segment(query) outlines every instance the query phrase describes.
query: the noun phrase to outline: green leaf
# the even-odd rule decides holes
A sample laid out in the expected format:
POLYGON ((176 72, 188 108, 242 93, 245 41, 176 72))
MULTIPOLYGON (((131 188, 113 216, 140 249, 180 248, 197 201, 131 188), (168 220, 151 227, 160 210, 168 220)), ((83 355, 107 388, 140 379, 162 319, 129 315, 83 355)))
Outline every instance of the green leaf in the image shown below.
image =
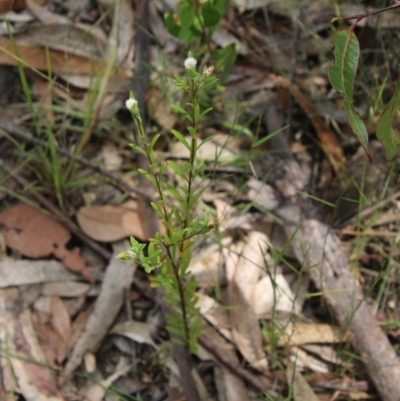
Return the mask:
POLYGON ((191 148, 189 144, 185 138, 179 131, 175 130, 171 130, 171 132, 178 140, 180 142, 190 151, 191 148))
POLYGON ((221 14, 217 8, 209 1, 205 3, 204 3, 202 7, 202 14, 204 22, 204 26, 207 27, 211 27, 218 24, 221 18, 221 14))
POLYGON ((168 166, 172 168, 175 172, 177 174, 181 177, 182 177, 186 182, 188 178, 187 177, 188 174, 181 169, 176 163, 171 160, 168 160, 167 162, 168 166))
POLYGON ((160 136, 160 134, 156 134, 151 141, 150 145, 150 149, 153 150, 156 143, 160 136))
POLYGON ((336 32, 331 40, 335 44, 335 49, 334 53, 336 62, 335 64, 330 64, 328 71, 330 80, 333 87, 342 94, 345 99, 344 108, 348 116, 350 125, 369 156, 368 145, 368 135, 367 130, 362 120, 356 113, 353 103, 353 93, 354 81, 360 53, 359 44, 356 35, 348 29, 344 29, 336 32))
POLYGON ((200 32, 192 26, 188 28, 183 27, 176 22, 174 18, 174 13, 166 13, 164 18, 166 23, 167 28, 170 34, 188 43, 195 40, 201 36, 201 32, 200 32))
POLYGON ((184 201, 183 197, 179 194, 178 190, 171 185, 167 183, 165 183, 165 185, 168 190, 174 197, 176 199, 180 202, 183 203, 184 201))
POLYGON ((175 104, 172 104, 171 106, 174 110, 183 115, 191 122, 192 122, 192 118, 189 114, 184 108, 179 105, 175 104))
POLYGON ((149 174, 146 170, 139 168, 138 171, 144 176, 155 186, 157 185, 153 176, 149 174))
POLYGON ((200 118, 201 118, 213 110, 213 108, 211 107, 209 108, 208 108, 201 113, 200 118))
POLYGON ((400 78, 396 84, 393 96, 390 101, 388 105, 380 117, 377 126, 376 130, 376 134, 379 140, 384 147, 387 159, 390 160, 399 152, 400 148, 400 139, 392 127, 391 120, 396 111, 400 106, 400 78))
POLYGON ((173 14, 169 12, 164 15, 164 19, 166 23, 167 28, 170 34, 176 37, 178 37, 181 28, 175 21, 173 14))
POLYGON ((133 143, 130 144, 131 148, 132 148, 136 151, 146 156, 147 156, 147 155, 144 149, 138 145, 133 143))
POLYGON ((228 1, 229 0, 214 0, 213 4, 218 10, 221 15, 223 15, 225 10, 226 5, 228 1))
POLYGON ((190 5, 183 5, 179 7, 178 11, 178 15, 180 22, 180 26, 183 28, 189 28, 192 26, 195 16, 193 9, 190 5))

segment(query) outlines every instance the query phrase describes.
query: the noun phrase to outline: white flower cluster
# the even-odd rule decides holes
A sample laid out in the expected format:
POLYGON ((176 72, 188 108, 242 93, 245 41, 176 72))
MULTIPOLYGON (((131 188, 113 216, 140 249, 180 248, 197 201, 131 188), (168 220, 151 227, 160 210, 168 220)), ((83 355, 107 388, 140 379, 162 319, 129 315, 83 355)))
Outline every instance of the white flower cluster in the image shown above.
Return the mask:
POLYGON ((196 59, 192 57, 188 57, 184 62, 184 67, 187 69, 194 69, 196 67, 197 61, 196 59))

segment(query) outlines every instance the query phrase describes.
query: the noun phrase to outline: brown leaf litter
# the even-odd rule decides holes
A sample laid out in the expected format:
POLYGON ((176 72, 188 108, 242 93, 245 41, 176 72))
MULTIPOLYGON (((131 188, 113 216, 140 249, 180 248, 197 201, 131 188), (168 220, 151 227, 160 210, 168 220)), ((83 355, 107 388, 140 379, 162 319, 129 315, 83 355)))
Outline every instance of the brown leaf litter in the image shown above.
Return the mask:
POLYGON ((82 274, 92 284, 94 280, 85 263, 80 256, 80 250, 77 246, 72 250, 67 249, 66 245, 70 239, 70 232, 61 224, 55 220, 45 215, 36 208, 26 204, 17 204, 0 213, 0 224, 4 226, 4 236, 7 246, 20 253, 21 255, 35 259, 47 257, 53 255, 58 259, 62 261, 66 268, 76 273, 82 274))

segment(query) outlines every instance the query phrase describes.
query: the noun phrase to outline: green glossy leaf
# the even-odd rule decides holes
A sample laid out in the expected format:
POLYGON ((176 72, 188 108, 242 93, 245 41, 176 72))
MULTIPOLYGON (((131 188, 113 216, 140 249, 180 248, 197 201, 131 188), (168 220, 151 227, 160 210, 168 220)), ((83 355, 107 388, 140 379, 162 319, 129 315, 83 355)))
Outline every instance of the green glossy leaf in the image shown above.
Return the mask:
POLYGON ((362 120, 356 113, 353 103, 353 93, 354 81, 358 64, 359 56, 360 52, 358 40, 354 33, 349 29, 345 29, 336 32, 333 36, 332 41, 335 45, 335 49, 334 53, 336 62, 335 64, 330 64, 328 71, 330 80, 333 87, 342 94, 345 99, 344 108, 348 116, 350 125, 364 148, 367 154, 369 154, 368 147, 368 135, 367 130, 362 120))
POLYGON ((377 125, 376 132, 377 137, 384 147, 387 159, 390 160, 399 152, 400 148, 400 139, 398 134, 393 130, 391 122, 392 118, 396 111, 400 106, 400 78, 396 84, 393 96, 390 101, 388 105, 380 117, 377 125))
POLYGON ((221 18, 221 14, 217 8, 212 4, 208 1, 208 2, 204 3, 202 7, 202 14, 204 22, 204 26, 207 27, 211 27, 218 24, 221 18))

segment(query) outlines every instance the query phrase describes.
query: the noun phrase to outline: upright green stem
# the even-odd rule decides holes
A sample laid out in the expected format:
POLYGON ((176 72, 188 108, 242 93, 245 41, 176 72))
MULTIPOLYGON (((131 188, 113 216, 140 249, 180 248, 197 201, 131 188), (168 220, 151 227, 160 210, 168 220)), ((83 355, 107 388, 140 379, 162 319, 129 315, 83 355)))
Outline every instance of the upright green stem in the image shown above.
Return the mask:
MULTIPOLYGON (((187 314, 187 308, 184 293, 184 284, 179 273, 179 266, 175 263, 174 256, 171 251, 171 247, 173 244, 164 243, 168 258, 170 259, 178 289, 182 314, 184 325, 185 339, 184 337, 185 349, 190 362, 191 358, 190 349, 190 332, 187 314)), ((166 208, 164 195, 159 177, 151 168, 151 172, 156 184, 157 191, 161 201, 164 218, 167 223, 167 227, 166 227, 169 238, 172 238, 172 234, 169 229, 171 223, 169 215, 166 208)), ((155 161, 148 149, 149 142, 144 138, 146 138, 140 115, 134 117, 136 126, 139 132, 140 137, 143 140, 144 150, 151 166, 154 166, 155 161)), ((189 175, 188 194, 187 202, 189 208, 191 193, 191 184, 193 177, 193 165, 197 144, 192 142, 193 145, 191 151, 191 167, 189 175)), ((186 213, 184 227, 185 229, 188 223, 189 213, 186 213)), ((184 241, 182 241, 178 251, 182 254, 184 241)))

